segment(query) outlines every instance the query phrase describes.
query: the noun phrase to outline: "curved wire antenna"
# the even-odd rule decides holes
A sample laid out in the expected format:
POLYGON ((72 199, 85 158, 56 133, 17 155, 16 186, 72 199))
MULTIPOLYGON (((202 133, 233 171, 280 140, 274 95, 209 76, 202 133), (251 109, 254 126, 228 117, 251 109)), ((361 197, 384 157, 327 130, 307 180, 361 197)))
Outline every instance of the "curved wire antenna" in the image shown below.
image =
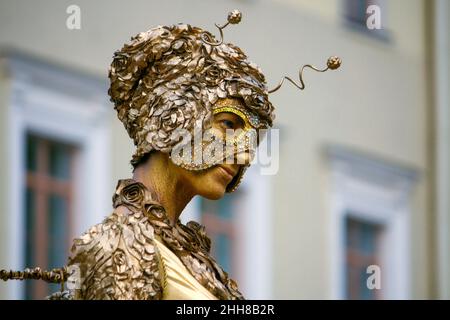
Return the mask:
POLYGON ((339 68, 342 62, 340 58, 336 56, 331 56, 327 61, 327 67, 322 69, 320 69, 314 66, 309 64, 302 66, 302 67, 299 71, 299 81, 300 83, 298 84, 293 80, 290 77, 284 76, 276 87, 268 91, 269 94, 274 92, 280 89, 282 86, 285 80, 287 80, 290 82, 299 89, 301 90, 305 89, 305 84, 303 78, 303 73, 305 69, 305 68, 309 68, 315 71, 320 72, 325 72, 328 70, 335 70, 339 68))
POLYGON ((205 43, 212 46, 218 46, 222 44, 223 44, 223 29, 229 25, 229 22, 228 22, 221 26, 220 26, 217 24, 215 24, 215 25, 218 29, 220 33, 220 40, 218 41, 214 41, 214 40, 210 33, 206 32, 202 32, 201 36, 201 40, 205 43))
POLYGON ((212 35, 208 32, 205 31, 201 33, 201 39, 204 43, 209 45, 212 46, 218 46, 222 44, 223 44, 223 29, 227 27, 230 24, 237 24, 241 21, 242 15, 241 11, 236 10, 232 10, 234 11, 229 12, 226 23, 222 25, 215 24, 215 25, 218 29, 220 34, 220 40, 218 41, 214 40, 212 35))

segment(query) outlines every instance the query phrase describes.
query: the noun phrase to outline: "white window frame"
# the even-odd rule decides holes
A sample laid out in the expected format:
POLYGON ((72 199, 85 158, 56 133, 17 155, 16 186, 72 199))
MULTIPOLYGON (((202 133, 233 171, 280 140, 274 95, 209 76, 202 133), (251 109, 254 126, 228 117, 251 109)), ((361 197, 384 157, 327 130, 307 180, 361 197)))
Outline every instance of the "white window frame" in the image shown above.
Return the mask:
POLYGON ((366 222, 378 224, 383 227, 381 243, 381 284, 383 292, 383 299, 409 299, 411 283, 410 236, 410 215, 411 191, 417 179, 417 172, 413 169, 391 164, 359 154, 344 148, 335 146, 328 149, 328 155, 331 166, 331 181, 329 219, 330 273, 330 293, 331 299, 344 299, 346 291, 345 258, 345 222, 347 217, 355 218, 366 222))
MULTIPOLYGON (((74 217, 72 231, 79 234, 90 225, 100 222, 110 209, 110 116, 107 98, 106 83, 94 77, 53 65, 18 53, 7 55, 6 62, 11 82, 11 98, 8 110, 8 153, 10 168, 8 172, 10 185, 8 190, 12 215, 9 218, 8 255, 8 267, 18 270, 31 266, 24 266, 24 204, 25 158, 24 149, 27 133, 31 132, 40 136, 73 144, 79 149, 75 163, 79 175, 75 181, 74 217)), ((19 299, 23 298, 24 284, 18 281, 9 281, 8 286, 8 298, 19 299)))

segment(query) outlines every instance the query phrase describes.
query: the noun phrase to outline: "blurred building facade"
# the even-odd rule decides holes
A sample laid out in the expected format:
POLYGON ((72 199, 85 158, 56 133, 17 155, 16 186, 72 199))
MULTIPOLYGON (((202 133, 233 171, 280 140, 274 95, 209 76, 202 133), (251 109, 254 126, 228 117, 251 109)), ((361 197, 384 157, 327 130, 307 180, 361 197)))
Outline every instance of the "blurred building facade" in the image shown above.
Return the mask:
MULTIPOLYGON (((102 219, 111 211, 111 197, 117 179, 131 177, 130 158, 133 148, 107 97, 107 71, 112 55, 130 36, 160 24, 186 22, 213 31, 213 24, 222 22, 229 9, 238 8, 243 12, 243 22, 226 30, 226 40, 240 46, 265 72, 269 86, 274 86, 283 74, 295 76, 300 65, 307 63, 322 65, 330 54, 342 56, 343 64, 339 71, 322 75, 306 72, 306 91, 300 92, 288 85, 270 97, 277 110, 276 127, 280 129, 279 171, 273 176, 260 175, 259 167, 252 167, 239 191, 217 202, 196 198, 186 210, 183 219, 197 219, 204 223, 214 243, 213 251, 219 261, 237 280, 247 298, 325 299, 450 298, 449 255, 450 199, 450 80, 450 47, 448 38, 450 6, 446 0, 335 0, 147 1, 135 1, 125 4, 119 1, 46 1, 35 3, 24 1, 0 1, 0 126, 1 130, 0 203, 0 268, 22 269, 27 266, 57 267, 64 262, 71 239, 102 219), (81 29, 70 30, 66 25, 68 7, 74 4, 80 9, 81 29), (368 30, 366 9, 372 5, 379 9, 381 29, 368 30), (368 278, 380 283, 381 289, 368 289, 368 278)), ((0 283, 0 298, 32 298, 45 296, 49 289, 39 284, 0 283)))

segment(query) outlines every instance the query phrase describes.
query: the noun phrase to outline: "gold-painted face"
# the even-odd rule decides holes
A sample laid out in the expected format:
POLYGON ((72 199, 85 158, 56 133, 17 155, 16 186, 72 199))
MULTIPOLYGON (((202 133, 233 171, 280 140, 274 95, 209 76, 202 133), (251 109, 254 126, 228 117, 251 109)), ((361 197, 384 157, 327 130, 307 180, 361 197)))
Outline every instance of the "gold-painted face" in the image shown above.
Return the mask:
MULTIPOLYGON (((208 199, 218 199, 222 197, 224 193, 234 191, 241 179, 247 165, 246 164, 228 163, 223 162, 213 165, 206 165, 207 167, 202 170, 193 169, 191 163, 184 163, 178 164, 178 168, 174 167, 171 169, 177 171, 196 193, 208 199)), ((212 132, 224 145, 228 142, 235 146, 239 140, 233 136, 227 135, 226 130, 240 130, 237 132, 242 132, 250 128, 246 126, 246 119, 240 114, 223 109, 224 111, 214 112, 211 126, 212 132)), ((242 159, 242 163, 248 163, 250 159, 250 152, 243 152, 239 155, 242 159)), ((208 144, 203 144, 203 150, 207 149, 208 144)))
POLYGON ((194 156, 187 158, 181 157, 176 159, 172 157, 172 161, 177 165, 189 171, 197 171, 196 177, 204 183, 203 185, 211 187, 215 185, 217 172, 219 175, 219 180, 226 185, 221 184, 222 191, 226 189, 229 192, 234 191, 240 182, 243 174, 256 153, 257 139, 257 132, 256 128, 249 117, 250 113, 245 107, 244 103, 240 99, 232 98, 220 99, 213 107, 212 110, 213 115, 210 129, 204 133, 209 132, 209 138, 205 138, 200 145, 193 143, 191 151, 187 154, 202 154, 201 162, 196 162, 194 156), (221 178, 219 167, 232 174, 226 177, 233 179, 228 181, 222 176, 221 178), (217 147, 224 152, 217 152, 217 147))

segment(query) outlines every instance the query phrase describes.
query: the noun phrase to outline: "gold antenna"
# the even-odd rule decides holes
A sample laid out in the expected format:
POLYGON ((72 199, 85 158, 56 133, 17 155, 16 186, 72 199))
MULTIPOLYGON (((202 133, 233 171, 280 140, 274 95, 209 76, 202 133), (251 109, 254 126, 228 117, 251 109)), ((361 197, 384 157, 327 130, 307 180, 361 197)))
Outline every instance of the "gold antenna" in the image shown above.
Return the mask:
POLYGON ((215 25, 218 29, 220 33, 220 41, 215 41, 210 33, 205 31, 201 33, 201 40, 205 43, 212 46, 218 46, 222 44, 223 42, 223 29, 227 27, 230 24, 237 24, 241 21, 242 17, 242 13, 238 10, 237 11, 236 9, 228 13, 227 21, 224 25, 220 26, 221 25, 215 24, 215 25))
POLYGON ((37 267, 32 269, 27 268, 23 271, 17 271, 9 270, 11 271, 4 270, 0 270, 0 279, 5 281, 10 280, 25 280, 29 279, 38 280, 43 280, 50 283, 61 283, 61 292, 64 291, 64 284, 67 280, 69 275, 66 267, 61 268, 53 269, 49 271, 37 267))
POLYGON ((268 91, 269 94, 274 92, 281 88, 284 82, 284 80, 288 80, 289 81, 295 86, 299 89, 302 90, 306 87, 305 86, 303 79, 303 72, 305 68, 309 68, 314 70, 318 72, 324 72, 328 70, 334 70, 338 69, 341 65, 342 61, 339 57, 335 56, 331 56, 327 61, 327 67, 323 69, 318 69, 318 68, 314 66, 309 64, 302 66, 302 67, 299 71, 299 78, 300 84, 298 84, 293 80, 289 77, 285 76, 282 79, 276 87, 268 91))

